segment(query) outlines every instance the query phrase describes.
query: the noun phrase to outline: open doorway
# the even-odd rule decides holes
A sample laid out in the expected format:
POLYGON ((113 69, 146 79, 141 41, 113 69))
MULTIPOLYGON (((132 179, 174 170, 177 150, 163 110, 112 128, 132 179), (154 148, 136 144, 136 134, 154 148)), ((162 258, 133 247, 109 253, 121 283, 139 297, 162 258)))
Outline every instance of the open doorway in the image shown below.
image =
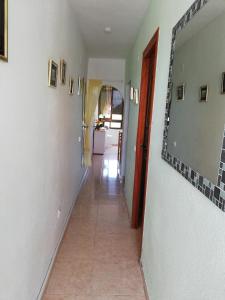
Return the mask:
POLYGON ((150 138, 152 118, 153 104, 154 97, 155 77, 156 73, 157 53, 158 47, 159 29, 157 31, 149 43, 143 54, 142 73, 141 83, 140 102, 138 124, 137 138, 136 145, 136 153, 135 172, 134 181, 133 200, 132 223, 132 228, 141 228, 142 234, 143 232, 144 217, 146 194, 146 190, 148 173, 148 165, 150 142, 150 138))
POLYGON ((112 86, 107 85, 103 85, 100 93, 98 103, 95 114, 95 121, 96 119, 94 134, 94 145, 93 154, 103 154, 112 156, 116 157, 121 164, 122 139, 123 133, 123 115, 124 101, 122 96, 119 90, 112 86))

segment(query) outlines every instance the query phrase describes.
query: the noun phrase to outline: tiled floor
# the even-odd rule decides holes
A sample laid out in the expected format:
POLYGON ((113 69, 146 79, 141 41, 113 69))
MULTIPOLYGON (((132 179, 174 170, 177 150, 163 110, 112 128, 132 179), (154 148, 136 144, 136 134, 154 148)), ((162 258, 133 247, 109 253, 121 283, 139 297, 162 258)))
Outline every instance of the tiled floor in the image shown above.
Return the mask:
POLYGON ((117 161, 115 155, 109 153, 104 156, 95 156, 93 166, 82 189, 75 207, 65 236, 57 257, 56 262, 43 300, 144 300, 145 298, 143 282, 139 265, 138 260, 139 235, 137 231, 130 229, 127 210, 122 191, 122 186, 119 181, 117 161))

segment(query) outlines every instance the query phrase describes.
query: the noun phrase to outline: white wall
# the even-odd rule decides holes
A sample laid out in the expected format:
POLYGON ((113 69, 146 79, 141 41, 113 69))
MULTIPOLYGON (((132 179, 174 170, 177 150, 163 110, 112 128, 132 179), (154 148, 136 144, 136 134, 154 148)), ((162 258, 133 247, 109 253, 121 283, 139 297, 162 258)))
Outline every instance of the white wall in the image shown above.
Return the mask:
MULTIPOLYGON (((157 70, 151 139, 149 170, 147 193, 142 260, 146 282, 151 300, 225 300, 225 294, 225 236, 224 232, 225 224, 225 215, 210 201, 161 158, 162 143, 168 76, 171 41, 173 27, 193 2, 192 0, 152 0, 138 37, 127 64, 127 82, 130 78, 134 86, 140 86, 141 68, 141 59, 143 51, 159 25, 160 31, 157 70)), ((135 157, 134 148, 136 140, 136 133, 138 113, 138 106, 130 105, 130 122, 127 158, 126 182, 126 194, 130 209, 132 204, 133 178, 135 157)))
POLYGON ((68 67, 68 73, 77 78, 77 74, 84 75, 86 68, 86 60, 85 51, 82 40, 75 24, 73 11, 67 1, 53 0, 22 0, 18 1, 12 0, 9 4, 9 63, 0 62, 0 138, 1 142, 0 153, 0 226, 1 245, 0 250, 0 300, 33 300, 37 298, 59 239, 61 235, 69 212, 77 195, 84 171, 81 167, 81 145, 77 140, 81 133, 81 115, 82 101, 81 97, 68 95, 68 79, 66 86, 59 86, 55 89, 47 87, 48 59, 53 58, 58 62, 61 57, 67 61, 68 67), (57 208, 62 210, 61 218, 57 220, 57 208))
POLYGON ((124 97, 124 93, 125 69, 125 60, 123 59, 109 59, 89 58, 88 63, 88 79, 92 79, 101 80, 103 81, 103 85, 111 85, 118 89, 124 97))

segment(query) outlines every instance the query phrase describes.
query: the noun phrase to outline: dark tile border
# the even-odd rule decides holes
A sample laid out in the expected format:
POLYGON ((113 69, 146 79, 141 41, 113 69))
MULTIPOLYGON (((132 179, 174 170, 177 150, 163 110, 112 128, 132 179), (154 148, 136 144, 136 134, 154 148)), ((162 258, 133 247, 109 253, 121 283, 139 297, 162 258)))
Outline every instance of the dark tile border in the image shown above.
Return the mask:
POLYGON ((166 107, 164 131, 163 137, 163 141, 162 158, 181 174, 184 177, 195 187, 214 203, 218 208, 225 212, 225 129, 224 131, 223 144, 221 152, 221 158, 220 167, 218 173, 218 179, 217 186, 185 164, 177 158, 172 155, 167 151, 168 143, 168 136, 170 117, 170 109, 172 97, 172 75, 174 58, 176 37, 177 35, 195 15, 209 0, 196 0, 181 19, 179 21, 173 29, 172 38, 172 42, 170 60, 169 74, 166 107))

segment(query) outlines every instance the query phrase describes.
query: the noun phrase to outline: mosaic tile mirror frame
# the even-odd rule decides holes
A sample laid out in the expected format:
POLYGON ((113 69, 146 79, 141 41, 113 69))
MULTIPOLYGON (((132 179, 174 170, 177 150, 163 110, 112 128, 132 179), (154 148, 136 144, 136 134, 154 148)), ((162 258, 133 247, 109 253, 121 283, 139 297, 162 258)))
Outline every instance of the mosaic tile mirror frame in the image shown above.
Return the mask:
MULTIPOLYGON (((172 36, 172 42, 170 62, 169 73, 168 88, 166 105, 165 124, 163 140, 162 158, 181 174, 184 177, 195 187, 208 198, 220 209, 225 213, 225 136, 224 125, 223 128, 223 133, 221 137, 220 157, 217 165, 219 166, 217 174, 218 174, 217 181, 213 183, 212 180, 207 179, 201 172, 196 170, 193 166, 191 167, 181 159, 171 153, 168 149, 168 137, 171 119, 170 117, 171 109, 172 96, 174 93, 173 78, 173 73, 174 61, 176 45, 176 39, 178 34, 192 21, 195 16, 197 17, 199 12, 210 2, 215 0, 196 0, 192 5, 185 14, 179 21, 173 29, 172 36)), ((189 100, 184 98, 184 101, 179 101, 179 105, 184 102, 189 100)), ((225 53, 224 55, 224 70, 225 68, 225 53)), ((224 124, 225 122, 225 116, 224 118, 224 124)))

